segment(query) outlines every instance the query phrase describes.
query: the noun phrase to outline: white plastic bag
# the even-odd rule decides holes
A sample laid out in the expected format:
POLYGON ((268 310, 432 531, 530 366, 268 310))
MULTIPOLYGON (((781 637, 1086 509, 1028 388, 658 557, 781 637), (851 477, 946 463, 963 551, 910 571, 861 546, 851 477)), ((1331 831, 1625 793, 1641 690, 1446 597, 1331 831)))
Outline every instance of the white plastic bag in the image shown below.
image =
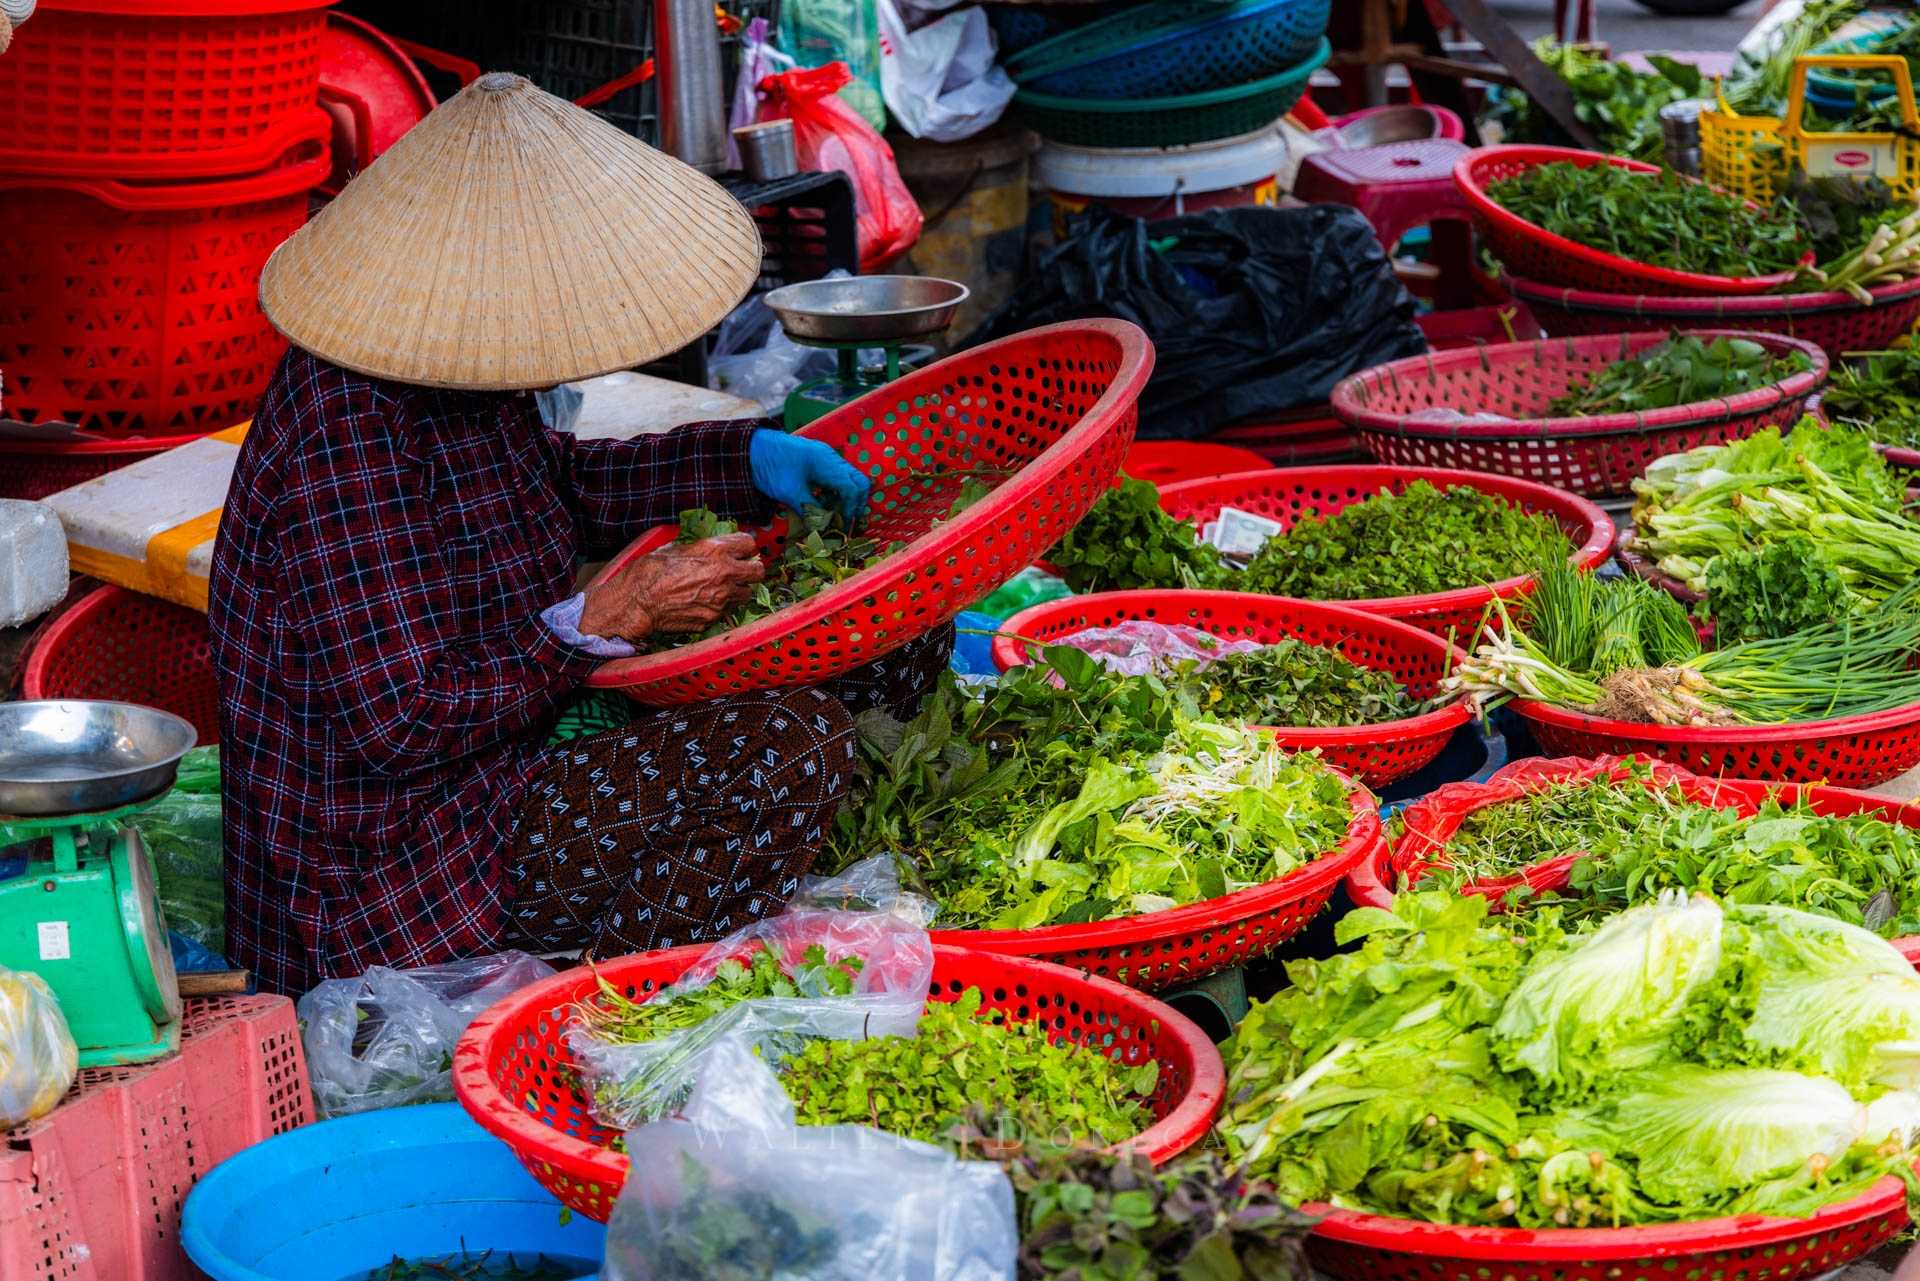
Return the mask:
POLYGON ((52 1112, 70 1088, 77 1073, 77 1047, 55 997, 38 975, 28 972, 16 972, 0 966, 0 1131, 24 1124, 52 1112))
POLYGON ((650 999, 665 1002, 709 984, 718 971, 763 948, 776 949, 790 975, 809 949, 817 946, 828 964, 856 956, 861 963, 850 994, 838 996, 801 985, 801 995, 745 999, 690 1027, 640 1043, 606 1040, 583 1021, 569 1028, 569 1043, 601 1121, 622 1128, 658 1117, 681 1105, 692 1089, 707 1051, 724 1040, 739 1037, 773 1061, 795 1050, 809 1037, 843 1040, 915 1035, 930 987, 933 958, 927 927, 932 918, 932 904, 900 890, 891 859, 880 857, 857 864, 835 879, 809 878, 782 915, 759 921, 716 942, 681 978, 650 999))
POLYGON ((729 115, 728 168, 738 171, 743 161, 730 131, 756 122, 759 102, 758 84, 766 76, 792 69, 797 65, 793 58, 773 46, 769 34, 769 22, 757 17, 749 21, 741 36, 738 69, 729 115))
POLYGON ((881 79, 886 105, 893 118, 913 137, 948 143, 970 137, 993 125, 1004 112, 1017 86, 996 62, 993 38, 984 10, 976 6, 952 11, 911 32, 894 0, 875 0, 881 34, 881 79))
POLYGON ((609 1219, 601 1281, 711 1281, 726 1276, 760 1281, 1012 1281, 1016 1241, 1012 1187, 997 1164, 959 1160, 939 1148, 862 1126, 798 1127, 790 1099, 768 1065, 742 1040, 730 1037, 712 1048, 683 1115, 629 1131, 630 1174, 609 1219))
POLYGON ((1183 625, 1134 620, 1108 627, 1087 629, 1064 638, 1062 643, 1090 654, 1108 669, 1123 676, 1136 676, 1162 670, 1172 663, 1191 660, 1203 665, 1230 655, 1255 651, 1266 647, 1251 640, 1222 640, 1199 628, 1183 625))
POLYGON ((296 1003, 315 1097, 321 1116, 331 1117, 397 1106, 452 1099, 451 1054, 461 1034, 475 1017, 500 999, 555 973, 544 961, 511 949, 495 955, 408 970, 374 967, 358 978, 322 981, 296 1003))

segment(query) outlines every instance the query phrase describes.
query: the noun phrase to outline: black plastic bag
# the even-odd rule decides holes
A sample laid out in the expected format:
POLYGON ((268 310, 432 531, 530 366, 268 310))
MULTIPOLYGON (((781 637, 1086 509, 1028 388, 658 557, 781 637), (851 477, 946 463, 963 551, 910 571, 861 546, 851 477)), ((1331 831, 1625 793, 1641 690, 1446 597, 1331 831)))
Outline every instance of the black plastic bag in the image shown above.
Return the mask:
POLYGON ((1141 438, 1197 438, 1230 423, 1324 402, 1338 380, 1361 369, 1428 350, 1414 319, 1414 305, 1365 218, 1345 205, 1314 205, 1296 208, 1235 207, 1150 223, 1095 208, 1074 222, 1068 238, 1045 256, 1020 289, 969 338, 969 345, 1047 323, 1097 317, 1123 318, 1142 326, 1156 346, 1156 369, 1141 402, 1141 438))

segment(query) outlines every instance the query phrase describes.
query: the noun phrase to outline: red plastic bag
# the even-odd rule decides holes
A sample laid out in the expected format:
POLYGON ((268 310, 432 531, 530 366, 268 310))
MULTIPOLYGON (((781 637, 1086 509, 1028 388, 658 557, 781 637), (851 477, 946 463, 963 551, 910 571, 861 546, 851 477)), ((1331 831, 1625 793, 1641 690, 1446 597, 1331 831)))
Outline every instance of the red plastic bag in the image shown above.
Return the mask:
POLYGON ((844 171, 854 188, 861 271, 878 271, 913 247, 921 233, 923 214, 901 177, 891 147, 837 91, 853 78, 845 62, 835 61, 816 68, 802 68, 766 77, 760 84, 762 95, 757 120, 792 119, 799 166, 806 171, 844 171))

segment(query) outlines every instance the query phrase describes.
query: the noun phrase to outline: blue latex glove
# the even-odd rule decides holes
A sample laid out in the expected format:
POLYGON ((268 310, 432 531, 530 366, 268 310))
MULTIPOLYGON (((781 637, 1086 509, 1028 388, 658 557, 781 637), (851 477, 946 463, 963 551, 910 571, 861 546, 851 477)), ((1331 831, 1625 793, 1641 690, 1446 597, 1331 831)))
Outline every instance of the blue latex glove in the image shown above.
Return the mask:
POLYGON ((869 478, 827 444, 771 429, 757 429, 750 438, 749 457, 751 480, 756 490, 769 499, 797 513, 806 505, 827 506, 838 511, 851 524, 865 513, 869 495, 869 478), (815 489, 824 493, 824 499, 815 496, 815 489))

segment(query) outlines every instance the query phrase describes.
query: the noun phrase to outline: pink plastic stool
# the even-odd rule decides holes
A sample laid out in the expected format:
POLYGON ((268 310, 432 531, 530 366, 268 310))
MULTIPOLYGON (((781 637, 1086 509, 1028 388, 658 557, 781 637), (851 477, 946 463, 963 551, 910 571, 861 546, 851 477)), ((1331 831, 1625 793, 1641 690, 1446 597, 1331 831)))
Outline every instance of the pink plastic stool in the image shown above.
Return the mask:
POLYGON ((1455 162, 1470 149, 1461 141, 1434 138, 1392 143, 1370 148, 1318 152, 1301 160, 1291 194, 1308 203, 1343 203, 1358 209, 1371 225, 1382 245, 1390 251, 1413 228, 1431 224, 1434 238, 1433 262, 1441 269, 1434 300, 1442 309, 1472 304, 1471 251, 1469 209, 1451 178, 1455 162))

